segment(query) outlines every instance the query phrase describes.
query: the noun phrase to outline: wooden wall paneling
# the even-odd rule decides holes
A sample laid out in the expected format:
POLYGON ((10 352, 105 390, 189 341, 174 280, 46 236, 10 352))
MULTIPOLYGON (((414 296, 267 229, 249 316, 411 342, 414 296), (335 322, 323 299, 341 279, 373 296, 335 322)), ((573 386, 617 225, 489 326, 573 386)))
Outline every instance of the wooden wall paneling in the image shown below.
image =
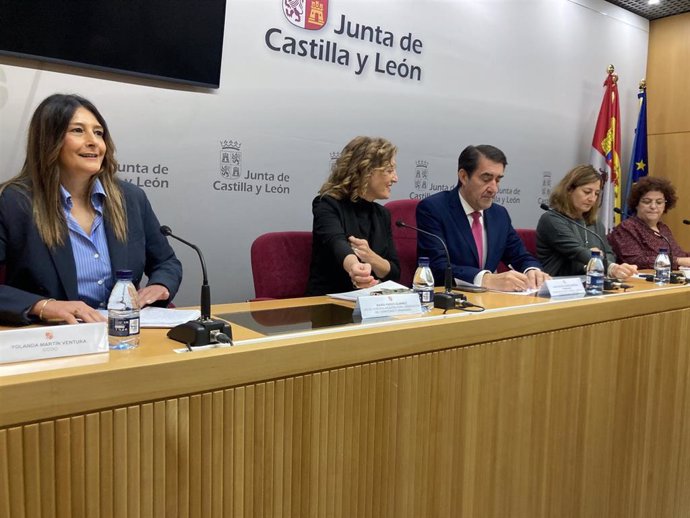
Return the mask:
POLYGON ((687 65, 690 61, 690 12, 678 15, 650 21, 650 26, 647 71, 648 99, 648 133, 655 134, 686 132, 690 131, 690 104, 687 100, 688 91, 690 91, 690 71, 687 65))
MULTIPOLYGON (((115 463, 114 456, 115 452, 114 441, 114 411, 110 410, 100 412, 99 427, 99 440, 100 448, 98 461, 100 468, 99 479, 100 483, 99 487, 100 503, 100 516, 104 518, 113 518, 114 514, 115 488, 115 463)), ((55 470, 57 474, 57 466, 55 470)))
POLYGON ((6 449, 7 453, 8 487, 9 496, 7 501, 10 503, 10 516, 24 517, 26 514, 24 494, 25 493, 24 480, 23 451, 23 431, 22 427, 14 427, 7 430, 7 444, 6 449))
POLYGON ((408 517, 513 516, 576 518, 585 516, 682 517, 690 506, 690 349, 686 340, 690 329, 690 308, 432 352, 219 390, 0 430, 0 517, 69 516, 234 516, 289 517, 316 516, 408 517))
POLYGON ((681 224, 683 219, 690 219, 690 211, 687 207, 690 190, 690 175, 687 168, 690 163, 690 103, 687 98, 690 87, 690 13, 650 21, 649 51, 647 68, 648 102, 648 139, 650 170, 651 175, 665 177, 671 180, 676 188, 679 196, 679 206, 664 217, 664 221, 669 225, 674 235, 684 250, 690 251, 690 227, 681 224))
POLYGON ((682 223, 682 219, 690 219, 690 130, 686 132, 660 135, 649 135, 649 153, 650 165, 653 175, 666 177, 672 181, 679 197, 677 206, 664 216, 663 220, 671 229, 675 238, 684 250, 690 252, 690 227, 682 223))
POLYGON ((164 518, 166 510, 165 496, 166 476, 168 467, 166 463, 166 444, 168 439, 166 437, 166 401, 158 401, 151 404, 152 408, 152 435, 151 456, 154 469, 151 484, 151 506, 150 516, 153 518, 164 518))
POLYGON ((127 414, 127 408, 118 408, 113 411, 113 484, 114 488, 113 495, 113 514, 114 518, 126 518, 128 510, 128 500, 130 496, 128 493, 128 478, 129 468, 128 463, 130 460, 127 454, 127 433, 128 429, 127 414))
MULTIPOLYGON (((23 431, 24 465, 24 487, 26 494, 35 495, 40 495, 41 488, 40 479, 40 449, 39 426, 36 424, 24 426, 23 431)), ((41 498, 31 498, 25 500, 26 512, 26 516, 40 516, 41 510, 41 498)))
POLYGON ((159 469, 156 465, 154 460, 155 452, 154 442, 155 438, 154 413, 153 403, 146 403, 140 406, 140 420, 141 424, 140 433, 140 484, 142 488, 139 504, 140 506, 140 515, 143 517, 154 517, 154 507, 153 500, 154 496, 155 474, 159 469))
MULTIPOLYGON (((39 444, 40 452, 38 461, 40 464, 40 497, 34 497, 41 502, 41 511, 44 516, 56 516, 56 486, 55 475, 56 471, 55 456, 55 423, 51 421, 39 423, 39 444)), ((94 499, 98 499, 100 493, 96 492, 94 499)), ((97 514, 97 510, 93 514, 97 514)))
MULTIPOLYGON (((84 470, 85 474, 84 487, 84 496, 85 500, 84 505, 85 517, 98 516, 100 505, 101 470, 100 461, 101 457, 100 430, 100 413, 88 413, 84 419, 84 453, 85 463, 84 470)), ((44 516, 51 516, 47 512, 44 516)), ((147 516, 151 516, 150 512, 147 516)))
MULTIPOLYGON (((70 418, 56 419, 55 434, 56 496, 56 509, 58 518, 70 518, 73 516, 72 501, 72 483, 70 449, 71 444, 70 437, 70 418)), ((117 486, 118 479, 115 479, 114 495, 120 494, 122 487, 117 486)), ((119 480, 125 480, 124 476, 119 480)))
POLYGON ((209 485, 211 490, 211 507, 209 516, 213 518, 218 518, 223 516, 223 479, 225 472, 223 461, 224 456, 223 453, 226 446, 223 440, 224 410, 224 391, 215 391, 212 395, 212 412, 211 449, 212 453, 209 485))
POLYGON ((0 518, 9 518, 11 509, 10 500, 10 484, 9 475, 10 471, 9 464, 8 439, 8 431, 4 429, 0 431, 0 518))

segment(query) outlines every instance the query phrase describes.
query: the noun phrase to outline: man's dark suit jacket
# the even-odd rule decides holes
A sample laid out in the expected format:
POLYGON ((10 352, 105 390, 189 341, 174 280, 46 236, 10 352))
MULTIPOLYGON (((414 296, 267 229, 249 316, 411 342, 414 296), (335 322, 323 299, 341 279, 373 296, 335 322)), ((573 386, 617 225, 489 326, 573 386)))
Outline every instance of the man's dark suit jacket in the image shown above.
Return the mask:
MULTIPOLYGON (((7 187, 0 198, 0 263, 5 265, 5 284, 0 286, 0 323, 13 325, 32 323, 26 315, 27 310, 40 299, 50 298, 61 300, 79 300, 76 269, 71 243, 68 235, 63 245, 50 250, 42 240, 33 219, 30 195, 14 187, 7 187)), ((133 283, 138 287, 144 273, 148 278, 148 284, 162 284, 169 290, 171 300, 178 290, 182 276, 182 267, 167 240, 160 232, 159 223, 143 190, 127 182, 120 182, 126 207, 128 228, 126 243, 121 242, 116 239, 106 217, 105 226, 113 276, 117 269, 130 269, 133 273, 133 283)), ((168 301, 159 301, 157 305, 167 305, 168 301)))
MULTIPOLYGON (((474 277, 482 270, 495 271, 501 261, 520 272, 530 267, 541 268, 540 263, 528 253, 519 236, 514 229, 507 211, 504 207, 494 204, 483 212, 487 243, 486 260, 484 268, 480 268, 477 250, 468 220, 459 198, 458 189, 436 193, 417 204, 416 219, 418 227, 443 238, 447 245, 452 265, 453 277, 473 284, 474 277)), ((435 239, 418 232, 418 257, 426 256, 430 258, 430 265, 437 285, 443 285, 447 261, 442 245, 435 239)))

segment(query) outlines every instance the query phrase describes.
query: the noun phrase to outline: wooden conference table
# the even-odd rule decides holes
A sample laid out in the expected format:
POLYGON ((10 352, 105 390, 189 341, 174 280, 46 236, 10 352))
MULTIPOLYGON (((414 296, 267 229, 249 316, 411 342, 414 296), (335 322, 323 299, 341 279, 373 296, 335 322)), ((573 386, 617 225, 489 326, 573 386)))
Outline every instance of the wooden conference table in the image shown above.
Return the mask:
MULTIPOLYGON (((659 287, 637 280, 631 292, 565 302, 497 293, 469 294, 470 301, 492 308, 484 313, 440 316, 440 312, 384 325, 356 326, 263 339, 259 332, 234 324, 237 347, 188 353, 173 352, 180 345, 167 339, 163 330, 144 330, 138 350, 0 366, 0 518, 52 516, 346 517, 608 517, 690 517, 690 287, 659 287)), ((216 315, 291 307, 293 321, 311 305, 324 304, 325 297, 214 306, 216 315)))

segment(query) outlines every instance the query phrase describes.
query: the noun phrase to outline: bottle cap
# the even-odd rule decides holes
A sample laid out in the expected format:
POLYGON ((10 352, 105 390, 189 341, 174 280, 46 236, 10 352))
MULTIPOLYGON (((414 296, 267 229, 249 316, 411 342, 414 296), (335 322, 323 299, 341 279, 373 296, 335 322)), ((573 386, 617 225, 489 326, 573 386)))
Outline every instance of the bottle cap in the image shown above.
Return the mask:
POLYGON ((418 265, 421 266, 428 266, 429 264, 429 258, 427 257, 422 256, 418 258, 418 265))
POLYGON ((116 279, 119 280, 130 280, 130 282, 133 278, 133 275, 132 270, 126 270, 122 269, 124 270, 117 270, 116 273, 116 279))
POLYGON ((666 254, 668 252, 668 248, 666 247, 660 247, 659 250, 660 255, 661 253, 666 254))

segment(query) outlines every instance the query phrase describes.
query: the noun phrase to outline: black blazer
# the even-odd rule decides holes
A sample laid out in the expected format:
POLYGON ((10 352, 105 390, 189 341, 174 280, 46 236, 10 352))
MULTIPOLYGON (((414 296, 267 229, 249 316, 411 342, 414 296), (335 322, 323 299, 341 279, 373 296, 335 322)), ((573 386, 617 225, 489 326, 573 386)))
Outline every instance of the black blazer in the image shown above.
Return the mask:
MULTIPOLYGON (((42 240, 33 219, 30 195, 12 186, 5 189, 0 199, 0 263, 5 265, 5 284, 0 286, 0 324, 31 324, 31 318, 25 315, 31 306, 41 299, 52 298, 59 300, 79 300, 76 269, 71 243, 68 235, 63 245, 50 250, 42 240)), ((117 240, 106 217, 104 221, 113 275, 117 269, 132 269, 133 281, 138 288, 144 273, 148 278, 148 284, 162 284, 169 290, 171 300, 178 290, 182 276, 182 267, 165 237, 160 232, 159 223, 143 190, 129 182, 120 182, 126 207, 128 228, 127 241, 123 243, 117 240)), ((158 301, 157 305, 167 305, 169 301, 158 301)))
POLYGON ((312 209, 314 217, 313 222, 313 241, 310 273, 307 291, 308 296, 350 291, 354 289, 350 278, 342 266, 344 258, 353 252, 348 240, 350 236, 366 239, 371 249, 379 255, 389 261, 391 268, 387 276, 383 280, 398 280, 400 275, 399 261, 393 240, 390 222, 390 214, 387 209, 377 203, 364 200, 353 202, 349 200, 337 200, 328 195, 318 196, 313 200, 312 209))

